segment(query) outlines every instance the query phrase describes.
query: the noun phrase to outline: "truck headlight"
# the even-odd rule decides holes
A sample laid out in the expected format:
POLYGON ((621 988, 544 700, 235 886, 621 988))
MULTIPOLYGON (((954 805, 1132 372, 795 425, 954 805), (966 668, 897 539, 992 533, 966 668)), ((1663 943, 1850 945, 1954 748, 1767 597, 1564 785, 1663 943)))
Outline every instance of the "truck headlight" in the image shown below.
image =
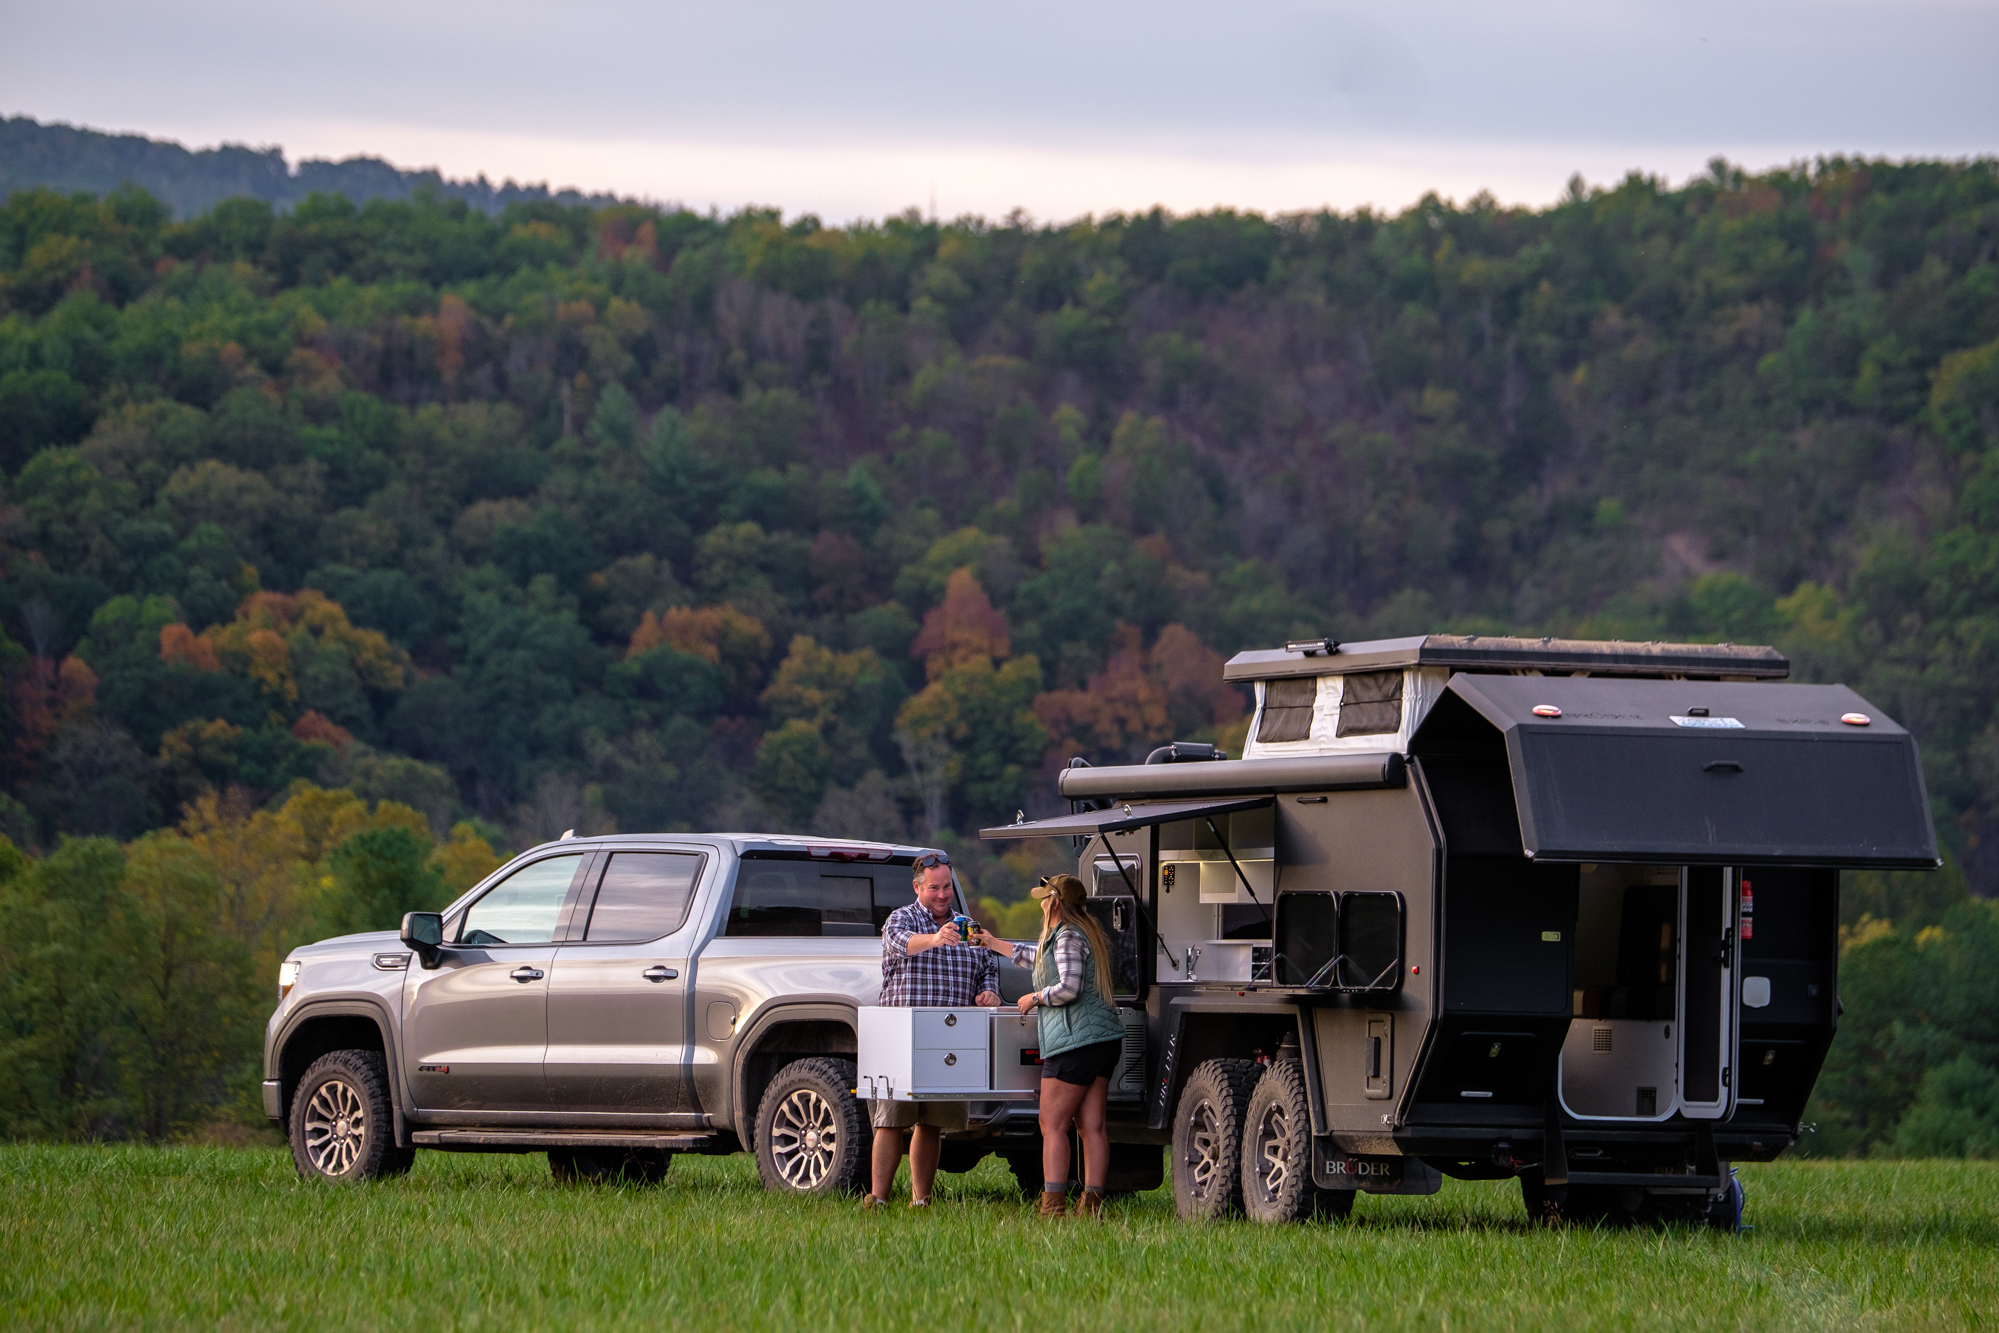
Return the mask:
POLYGON ((282 961, 278 970, 278 981, 281 1000, 286 996, 296 983, 299 977, 302 965, 299 960, 288 960, 282 961))

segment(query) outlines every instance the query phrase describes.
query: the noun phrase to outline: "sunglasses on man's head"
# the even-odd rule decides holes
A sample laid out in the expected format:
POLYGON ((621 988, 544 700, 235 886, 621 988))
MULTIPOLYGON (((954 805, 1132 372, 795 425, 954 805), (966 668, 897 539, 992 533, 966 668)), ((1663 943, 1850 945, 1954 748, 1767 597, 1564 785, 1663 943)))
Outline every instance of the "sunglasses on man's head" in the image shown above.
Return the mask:
POLYGON ((939 852, 925 854, 916 858, 913 864, 918 870, 925 870, 941 865, 947 866, 952 864, 949 855, 939 852))

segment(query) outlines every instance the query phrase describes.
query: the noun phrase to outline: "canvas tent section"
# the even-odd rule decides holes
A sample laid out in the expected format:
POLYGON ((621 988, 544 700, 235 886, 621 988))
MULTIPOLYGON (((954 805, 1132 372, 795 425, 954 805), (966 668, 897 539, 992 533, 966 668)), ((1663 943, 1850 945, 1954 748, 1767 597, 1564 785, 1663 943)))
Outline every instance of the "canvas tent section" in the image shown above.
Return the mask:
POLYGON ((1459 674, 1412 740, 1411 753, 1422 765, 1453 851, 1559 861, 1743 866, 1772 864, 1933 870, 1940 862, 1914 738, 1845 686, 1475 675, 1459 674))

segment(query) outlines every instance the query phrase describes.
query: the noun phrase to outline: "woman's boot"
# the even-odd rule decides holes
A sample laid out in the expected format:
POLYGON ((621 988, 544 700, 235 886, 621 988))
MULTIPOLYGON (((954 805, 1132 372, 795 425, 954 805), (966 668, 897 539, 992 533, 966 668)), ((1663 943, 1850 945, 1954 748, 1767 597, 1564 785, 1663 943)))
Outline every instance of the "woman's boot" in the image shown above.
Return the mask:
POLYGON ((1037 1216, 1043 1218, 1060 1218, 1066 1216, 1066 1190, 1044 1190, 1041 1195, 1037 1216))
POLYGON ((1075 1215, 1079 1218, 1101 1220, 1103 1207, 1104 1193, 1101 1188, 1086 1187, 1078 1198, 1075 1208, 1075 1215))

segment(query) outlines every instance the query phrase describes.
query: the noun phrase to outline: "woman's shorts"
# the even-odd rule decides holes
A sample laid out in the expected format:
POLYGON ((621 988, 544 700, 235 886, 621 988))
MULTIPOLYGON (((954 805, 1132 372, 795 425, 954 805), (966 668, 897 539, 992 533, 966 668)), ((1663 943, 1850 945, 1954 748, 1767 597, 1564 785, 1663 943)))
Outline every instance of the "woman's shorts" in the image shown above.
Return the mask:
POLYGON ((920 1125, 936 1127, 945 1132, 964 1131, 968 1123, 968 1103, 960 1101, 898 1101, 887 1099, 875 1099, 870 1102, 872 1124, 877 1128, 907 1129, 920 1125))
POLYGON ((1123 1041, 1114 1039, 1075 1048, 1052 1056, 1044 1057, 1041 1073, 1042 1079, 1053 1079, 1069 1084, 1087 1087, 1099 1078, 1109 1078, 1116 1069, 1122 1053, 1123 1041))

